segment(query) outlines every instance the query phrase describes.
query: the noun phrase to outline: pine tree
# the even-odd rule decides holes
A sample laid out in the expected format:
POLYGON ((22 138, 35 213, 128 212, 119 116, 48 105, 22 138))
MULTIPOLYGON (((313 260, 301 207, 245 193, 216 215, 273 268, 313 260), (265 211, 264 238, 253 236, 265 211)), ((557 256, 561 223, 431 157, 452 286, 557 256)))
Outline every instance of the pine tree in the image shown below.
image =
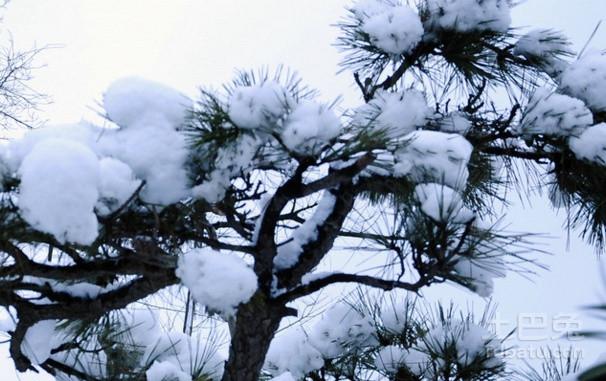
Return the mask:
POLYGON ((579 369, 574 357, 563 365, 549 361, 541 371, 514 374, 503 360, 508 337, 497 337, 491 329, 492 306, 480 317, 451 306, 431 306, 415 296, 427 287, 453 282, 489 298, 494 280, 509 271, 532 273, 539 265, 528 255, 538 250, 532 234, 507 232, 498 221, 507 190, 524 195, 535 186, 547 187, 554 207, 567 209, 570 226, 601 252, 606 244, 606 54, 596 52, 575 53, 563 33, 540 29, 521 34, 511 27, 510 2, 503 0, 422 0, 404 3, 394 0, 361 0, 352 4, 338 26, 343 71, 350 71, 360 93, 360 107, 337 114, 337 102, 325 103, 294 73, 284 68, 241 71, 221 89, 203 89, 195 102, 165 85, 136 78, 119 79, 106 90, 102 104, 106 127, 84 122, 72 126, 36 128, 0 147, 0 303, 6 315, 0 327, 9 334, 11 356, 18 371, 42 369, 60 380, 312 380, 482 381, 521 378, 556 380, 579 369), (305 318, 305 302, 335 284, 356 284, 359 296, 338 301, 313 321, 279 330, 287 317, 305 318), (344 250, 359 258, 380 259, 381 267, 324 273, 317 269, 344 250), (221 348, 228 348, 226 360, 221 357, 221 348))

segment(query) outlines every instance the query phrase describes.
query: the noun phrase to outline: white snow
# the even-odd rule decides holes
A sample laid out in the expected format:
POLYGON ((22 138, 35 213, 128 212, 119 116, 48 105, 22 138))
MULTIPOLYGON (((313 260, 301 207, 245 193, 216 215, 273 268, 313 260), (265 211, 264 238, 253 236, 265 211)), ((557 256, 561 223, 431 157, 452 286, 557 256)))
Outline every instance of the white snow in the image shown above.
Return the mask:
POLYGON ((7 162, 12 172, 16 172, 25 158, 36 146, 36 145, 49 139, 58 139, 67 140, 83 144, 97 153, 96 141, 102 130, 90 124, 83 122, 78 123, 62 125, 51 125, 29 130, 20 137, 10 140, 6 147, 6 154, 7 162))
POLYGON ((175 90, 157 83, 138 78, 124 78, 111 84, 104 96, 103 103, 109 118, 121 127, 119 130, 106 130, 98 139, 101 152, 105 155, 118 159, 130 166, 137 177, 146 181, 146 185, 142 191, 141 198, 147 202, 166 206, 188 196, 188 180, 184 165, 188 153, 185 138, 178 130, 185 122, 192 104, 191 100, 175 90))
POLYGON ((274 263, 276 270, 280 270, 290 268, 296 264, 303 250, 303 246, 317 238, 318 231, 317 228, 322 225, 332 212, 337 198, 329 191, 325 191, 316 208, 314 214, 296 229, 284 244, 278 247, 278 253, 274 259, 274 263))
POLYGON ((156 361, 167 364, 171 364, 174 366, 163 365, 164 369, 180 371, 184 374, 197 376, 204 375, 213 381, 219 381, 223 375, 224 360, 218 353, 215 344, 200 335, 190 336, 177 331, 171 331, 162 334, 158 340, 152 344, 147 346, 147 350, 142 359, 144 362, 156 361))
POLYGON ((402 332, 410 322, 407 320, 411 311, 409 311, 409 305, 405 302, 400 302, 393 299, 391 301, 381 308, 380 316, 384 328, 390 332, 396 334, 402 332))
POLYGON ((393 374, 397 373, 399 369, 405 366, 405 359, 408 353, 409 352, 405 349, 395 345, 390 345, 381 348, 377 354, 375 358, 375 364, 377 368, 389 374, 393 374))
POLYGON ((384 52, 390 54, 397 55, 409 53, 416 47, 423 37, 424 29, 418 14, 409 7, 405 5, 396 5, 394 6, 386 7, 383 11, 372 14, 365 18, 361 25, 361 30, 369 35, 372 44, 384 52))
POLYGON ((530 61, 542 65, 545 72, 554 77, 561 73, 566 68, 567 64, 563 59, 564 56, 572 55, 571 45, 567 38, 559 31, 548 29, 534 29, 522 36, 516 43, 513 52, 514 54, 524 56, 530 61))
POLYGON ((425 182, 430 181, 444 184, 455 189, 461 189, 465 187, 469 173, 467 167, 473 147, 462 135, 425 130, 413 132, 406 137, 410 142, 395 152, 396 163, 394 167, 394 176, 409 176, 414 182, 425 182))
POLYGON ((508 0, 428 0, 427 4, 430 14, 428 21, 426 23, 426 28, 434 30, 438 29, 449 30, 453 30, 461 32, 483 31, 506 32, 511 24, 511 19, 510 8, 508 0))
POLYGON ((424 352, 442 353, 447 348, 456 348, 457 362, 463 366, 467 366, 481 361, 485 367, 496 367, 502 365, 503 360, 498 355, 501 345, 498 339, 488 329, 470 321, 460 321, 448 320, 444 322, 437 324, 430 328, 426 335, 422 337, 422 342, 420 346, 424 352))
POLYGON ((266 356, 265 365, 266 370, 275 376, 280 375, 286 372, 290 372, 292 377, 298 379, 302 377, 307 373, 320 368, 325 364, 321 354, 310 342, 303 329, 297 328, 290 329, 274 338, 271 343, 266 356))
POLYGON ((467 133, 472 127, 472 124, 468 117, 465 113, 461 112, 453 112, 440 120, 439 123, 440 131, 445 132, 453 133, 457 133, 463 135, 467 133))
POLYGON ((546 89, 539 89, 533 94, 525 111, 517 132, 526 135, 539 134, 551 136, 560 136, 564 137, 577 136, 593 123, 593 116, 591 112, 585 105, 583 101, 569 96, 556 93, 552 93, 546 89))
POLYGON ((231 120, 237 127, 245 129, 270 128, 284 115, 293 102, 292 98, 285 89, 275 81, 267 81, 258 85, 250 86, 244 86, 236 88, 231 95, 228 104, 228 115, 231 120))
POLYGON ((501 257, 494 255, 492 256, 482 255, 472 257, 462 256, 456 256, 455 260, 457 261, 454 267, 455 272, 466 279, 470 283, 471 287, 475 293, 482 297, 490 297, 494 289, 494 278, 501 278, 505 276, 505 267, 501 257))
POLYGON ((225 314, 230 315, 239 304, 247 302, 257 290, 257 277, 251 268, 241 259, 231 254, 218 252, 210 249, 196 249, 186 253, 179 258, 178 266, 176 273, 183 285, 187 287, 196 301, 212 310, 218 311, 225 314))
POLYGON ((355 16, 358 20, 362 21, 367 18, 372 16, 386 12, 393 5, 385 1, 379 0, 356 0, 350 9, 350 10, 355 16))
POLYGON ((301 101, 294 109, 286 121, 281 137, 283 144, 291 151, 305 155, 314 155, 318 154, 322 147, 332 139, 338 136, 341 130, 341 122, 331 109, 324 105, 310 101, 301 101))
POLYGON ((420 205, 421 211, 429 217, 438 222, 465 223, 469 222, 474 216, 473 212, 466 208, 458 192, 447 186, 436 183, 418 184, 415 188, 415 196, 420 205))
POLYGON ((578 159, 591 161, 601 165, 606 166, 606 123, 601 123, 588 128, 578 136, 574 137, 569 140, 569 147, 578 159))
POLYGON ((296 381, 296 380, 289 371, 284 373, 271 379, 270 381, 296 381))
POLYGON ((5 332, 12 331, 16 328, 16 324, 15 320, 12 316, 8 309, 5 307, 0 307, 0 332, 5 332))
POLYGON ((143 117, 142 121, 133 124, 123 129, 105 131, 98 139, 101 152, 105 156, 116 158, 128 165, 139 179, 145 180, 146 184, 141 193, 141 197, 144 201, 155 204, 166 205, 179 201, 189 195, 189 181, 184 165, 188 152, 184 135, 175 130, 173 126, 167 123, 161 118, 156 119, 143 117))
POLYGON ((484 327, 469 322, 463 323, 463 332, 456 344, 460 363, 467 366, 473 363, 478 356, 485 356, 488 354, 496 354, 499 350, 501 346, 499 340, 489 330, 484 327))
POLYGON ((424 374, 431 360, 431 359, 428 355, 413 348, 409 349, 408 350, 394 345, 390 345, 382 348, 377 354, 375 358, 375 363, 378 369, 389 374, 394 374, 398 372, 398 370, 405 367, 415 375, 420 376, 424 374))
POLYGON ((214 164, 214 168, 205 181, 192 188, 192 197, 203 199, 210 203, 214 203, 220 201, 224 198, 226 191, 230 185, 233 178, 245 172, 251 165, 261 141, 250 135, 241 135, 234 143, 222 148, 219 152, 214 164))
POLYGON ((580 99, 584 101, 591 110, 601 112, 606 111, 606 54, 595 52, 588 52, 577 61, 570 64, 561 75, 560 80, 560 87, 561 91, 569 95, 580 99))
POLYGON ((376 343, 376 339, 374 335, 375 329, 371 319, 355 309, 353 306, 345 302, 338 302, 324 313, 321 320, 315 324, 311 331, 309 340, 320 353, 326 358, 334 358, 339 356, 348 351, 354 352, 358 349, 376 343))
POLYGON ((167 124, 174 128, 179 127, 185 120, 192 106, 192 102, 188 97, 169 87, 156 82, 136 77, 127 77, 115 81, 109 86, 103 97, 103 105, 108 117, 120 127, 127 128, 143 123, 162 124, 167 124))
POLYGON ((46 361, 50 356, 55 343, 55 327, 58 322, 55 320, 43 320, 34 324, 28 328, 21 344, 21 351, 35 366, 46 361))
POLYGON ((152 365, 146 372, 146 377, 147 381, 164 381, 168 380, 175 381, 192 381, 192 376, 184 372, 171 362, 165 361, 159 362, 155 361, 152 365))
POLYGON ((70 242, 85 245, 91 244, 97 236, 98 222, 93 211, 99 195, 99 162, 94 153, 84 145, 73 141, 58 139, 48 139, 36 145, 25 158, 19 170, 21 179, 18 203, 22 217, 34 228, 40 231, 51 234, 61 243, 70 242))
POLYGON ((100 198, 96 206, 97 212, 101 215, 107 215, 124 205, 127 200, 132 196, 141 183, 141 181, 136 179, 130 167, 124 163, 116 159, 110 158, 103 158, 99 161, 100 169, 100 181, 99 190, 100 198))
POLYGON ((425 125, 427 118, 433 113, 427 105, 425 97, 421 92, 413 90, 409 90, 397 93, 381 91, 377 93, 373 99, 367 104, 359 108, 354 116, 354 122, 363 127, 367 127, 373 130, 384 132, 387 138, 393 139, 402 137, 425 125))

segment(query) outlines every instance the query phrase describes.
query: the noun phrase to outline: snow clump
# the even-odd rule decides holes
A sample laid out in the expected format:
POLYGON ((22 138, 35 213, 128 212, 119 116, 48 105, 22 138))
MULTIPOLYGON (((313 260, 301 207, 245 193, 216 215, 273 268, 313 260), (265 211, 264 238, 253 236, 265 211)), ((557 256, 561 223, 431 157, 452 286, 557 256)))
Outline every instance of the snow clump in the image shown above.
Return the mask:
POLYGON ((373 7, 361 2, 359 10, 354 6, 354 14, 361 16, 361 30, 370 37, 370 42, 376 47, 386 53, 394 55, 398 55, 410 53, 418 44, 422 39, 424 32, 423 26, 418 14, 411 8, 405 5, 387 5, 383 6, 379 5, 373 7))
POLYGON ((561 91, 569 95, 583 100, 592 111, 597 112, 602 112, 606 111, 606 54, 602 54, 597 52, 589 52, 575 62, 571 63, 561 75, 560 80, 560 87, 561 91))
POLYGON ((423 93, 413 90, 408 90, 399 93, 387 92, 378 92, 375 97, 367 104, 359 108, 354 116, 354 122, 358 125, 371 128, 372 130, 384 132, 387 138, 393 139, 402 137, 425 125, 427 118, 431 117, 432 111, 428 106, 423 93))
POLYGON ((583 101, 569 96, 555 93, 551 93, 545 89, 540 89, 535 92, 531 98, 517 132, 526 135, 539 134, 551 136, 559 136, 564 137, 577 136, 593 123, 593 116, 591 112, 585 105, 583 101))
POLYGON ((437 30, 453 30, 461 32, 484 31, 503 32, 507 31, 511 23, 510 5, 508 0, 428 0, 427 5, 429 13, 429 18, 426 24, 426 29, 437 30))
POLYGON ((97 157, 89 148, 77 142, 61 139, 48 139, 36 145, 23 161, 19 169, 21 182, 18 203, 21 215, 33 228, 53 235, 59 243, 69 242, 84 245, 92 244, 98 233, 98 224, 94 209, 99 197, 100 167, 97 157))
POLYGON ((409 176, 414 182, 434 182, 443 184, 458 190, 465 187, 469 173, 467 166, 474 147, 462 136, 458 134, 452 134, 436 131, 422 130, 413 132, 406 137, 410 142, 395 152, 396 163, 394 167, 394 175, 399 176, 409 176))
POLYGON ((251 268, 241 259, 233 255, 219 252, 209 249, 198 249, 187 252, 180 257, 176 273, 185 287, 189 289, 194 299, 199 303, 211 309, 230 316, 239 304, 247 302, 257 290, 257 277, 251 268))

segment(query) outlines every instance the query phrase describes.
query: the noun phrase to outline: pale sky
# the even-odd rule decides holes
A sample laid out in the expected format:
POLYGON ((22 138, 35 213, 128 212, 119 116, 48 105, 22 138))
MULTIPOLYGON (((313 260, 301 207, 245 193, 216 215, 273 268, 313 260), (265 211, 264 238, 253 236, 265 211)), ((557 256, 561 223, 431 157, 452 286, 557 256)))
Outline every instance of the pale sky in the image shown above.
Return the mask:
MULTIPOLYGON (((18 48, 53 46, 39 56, 38 63, 45 66, 35 72, 34 88, 51 96, 52 103, 41 108, 40 116, 54 123, 74 122, 82 118, 93 118, 102 92, 112 80, 128 75, 137 75, 168 84, 192 96, 200 86, 218 86, 230 79, 235 68, 254 68, 284 64, 298 71, 307 84, 319 89, 325 101, 329 101, 340 95, 344 96, 343 106, 355 106, 359 102, 349 73, 336 75, 340 55, 333 45, 338 31, 332 25, 344 15, 343 7, 350 2, 341 0, 238 0, 44 0, 13 0, 5 12, 1 37, 12 37, 18 48)), ((551 266, 550 272, 542 272, 531 282, 513 274, 497 283, 494 297, 503 319, 514 325, 519 316, 543 314, 551 321, 558 315, 575 314, 585 328, 596 326, 578 307, 606 300, 606 281, 600 278, 600 265, 592 249, 572 235, 567 251, 567 237, 561 228, 564 218, 552 212, 544 200, 536 197, 531 206, 515 205, 506 218, 512 230, 546 233, 552 236, 543 248, 555 253, 542 262, 551 266)), ((599 20, 606 17, 605 0, 529 0, 514 10, 514 25, 562 29, 578 47, 583 46, 599 20)), ((47 380, 42 375, 16 375, 4 346, 0 346, 0 380, 47 380)), ((427 292, 429 298, 465 300, 480 305, 486 302, 468 293, 440 288, 427 292)), ((587 364, 595 360, 605 343, 578 343, 587 364)), ((606 24, 594 38, 592 45, 600 49, 606 48, 606 24)), ((537 343, 517 343, 537 348, 537 343)))

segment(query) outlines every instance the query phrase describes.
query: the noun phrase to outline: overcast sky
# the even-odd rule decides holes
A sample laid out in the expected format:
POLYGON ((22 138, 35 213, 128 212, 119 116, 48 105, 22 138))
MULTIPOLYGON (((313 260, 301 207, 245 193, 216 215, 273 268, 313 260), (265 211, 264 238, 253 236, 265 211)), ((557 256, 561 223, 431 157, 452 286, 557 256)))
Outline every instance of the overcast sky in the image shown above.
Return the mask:
MULTIPOLYGON (((200 86, 218 86, 230 79, 235 68, 254 68, 284 64, 298 71, 308 84, 320 90, 324 99, 329 101, 340 95, 344 96, 343 106, 355 106, 359 101, 349 73, 337 75, 339 55, 333 45, 338 30, 331 26, 343 16, 343 7, 349 2, 340 0, 258 0, 252 1, 202 0, 196 1, 170 0, 13 0, 5 11, 2 35, 6 40, 10 35, 18 48, 53 46, 39 56, 38 63, 45 66, 35 72, 34 88, 51 96, 52 102, 41 109, 40 116, 54 123, 72 122, 84 118, 92 119, 103 91, 112 80, 127 75, 138 75, 169 84, 192 96, 200 86)), ((515 205, 506 217, 513 230, 546 233, 552 236, 544 248, 555 254, 542 261, 551 266, 551 272, 543 272, 531 282, 514 275, 496 283, 495 297, 502 318, 513 326, 519 316, 533 314, 547 317, 550 321, 560 314, 575 314, 586 329, 594 324, 579 310, 579 306, 604 300, 606 284, 600 277, 600 265, 592 249, 572 235, 567 249, 567 236, 561 229, 564 218, 553 213, 544 199, 535 198, 530 206, 515 205)), ((578 48, 585 43, 600 19, 606 17, 604 0, 531 0, 514 9, 514 25, 548 27, 564 30, 578 48)), ((485 302, 467 292, 436 289, 426 293, 432 298, 467 300, 479 305, 485 302)), ((4 346, 0 352, 0 379, 10 381, 17 379, 4 346)), ((586 362, 594 361, 602 344, 579 343, 586 362)), ((606 26, 594 38, 593 47, 606 49, 606 26)), ((45 380, 41 375, 26 375, 21 380, 45 380)), ((519 344, 537 347, 537 342, 519 344)))

